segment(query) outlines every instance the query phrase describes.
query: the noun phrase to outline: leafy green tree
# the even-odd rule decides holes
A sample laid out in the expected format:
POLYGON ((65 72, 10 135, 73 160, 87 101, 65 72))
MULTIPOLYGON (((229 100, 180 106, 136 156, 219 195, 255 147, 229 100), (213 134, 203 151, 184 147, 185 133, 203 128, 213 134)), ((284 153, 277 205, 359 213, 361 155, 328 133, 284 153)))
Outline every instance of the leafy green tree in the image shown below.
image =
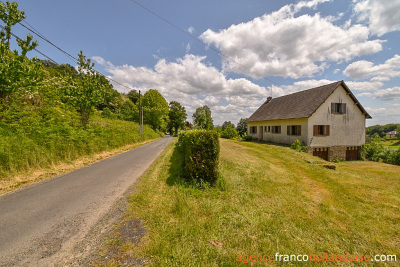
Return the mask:
POLYGON ((0 18, 5 24, 4 28, 5 29, 0 32, 1 43, 5 44, 6 48, 6 49, 10 49, 10 43, 12 26, 25 19, 25 12, 18 9, 18 4, 17 2, 13 2, 11 3, 7 0, 5 4, 4 5, 1 1, 0 4, 0 18))
POLYGON ((8 100, 10 95, 18 91, 22 94, 28 91, 31 92, 41 79, 38 73, 40 72, 39 67, 30 60, 26 58, 26 53, 35 48, 38 44, 36 41, 32 42, 32 36, 28 35, 26 40, 17 40, 18 43, 22 50, 22 54, 20 56, 16 50, 13 54, 10 50, 10 43, 12 26, 24 19, 25 15, 24 11, 18 10, 18 3, 6 1, 5 5, 0 1, 0 19, 5 23, 0 32, 0 102, 3 103, 8 100))
POLYGON ((397 139, 399 139, 400 141, 400 125, 398 125, 396 129, 397 133, 397 139))
POLYGON ((247 118, 241 118, 237 125, 236 129, 239 135, 242 136, 246 134, 247 132, 247 118))
POLYGON ((139 104, 136 102, 138 102, 139 98, 139 92, 136 90, 132 90, 128 92, 127 96, 135 105, 139 104))
POLYGON ((234 124, 230 121, 225 121, 222 125, 222 130, 225 130, 227 128, 235 128, 234 124))
POLYGON ((193 119, 193 124, 196 128, 210 130, 214 129, 213 122, 211 115, 211 111, 210 108, 206 105, 205 106, 197 108, 195 112, 192 117, 193 119))
POLYGON ((221 134, 221 137, 224 138, 230 139, 238 137, 238 134, 235 128, 233 127, 228 127, 224 129, 221 134))
POLYGON ((75 107, 79 114, 82 126, 86 127, 89 121, 90 117, 94 110, 97 105, 102 102, 104 94, 104 84, 102 84, 100 74, 94 70, 94 63, 92 63, 90 59, 83 55, 82 51, 80 51, 78 65, 78 79, 75 85, 69 91, 69 96, 72 103, 75 107))
POLYGON ((166 131, 169 110, 168 103, 162 95, 158 91, 154 89, 150 89, 150 90, 146 92, 143 96, 141 105, 143 106, 144 123, 148 124, 155 130, 166 131))
POLYGON ((173 130, 173 134, 177 135, 179 129, 183 129, 184 128, 187 117, 186 109, 180 103, 175 101, 171 101, 169 105, 169 112, 168 117, 169 115, 169 128, 171 132, 171 134, 173 130))
POLYGON ((17 42, 20 47, 22 51, 21 52, 21 56, 24 57, 26 56, 27 52, 28 52, 34 49, 38 46, 38 42, 36 41, 32 41, 33 39, 32 35, 28 34, 26 40, 18 39, 17 38, 17 42))
POLYGON ((138 121, 138 108, 132 101, 128 99, 122 104, 120 114, 120 119, 130 121, 138 121))

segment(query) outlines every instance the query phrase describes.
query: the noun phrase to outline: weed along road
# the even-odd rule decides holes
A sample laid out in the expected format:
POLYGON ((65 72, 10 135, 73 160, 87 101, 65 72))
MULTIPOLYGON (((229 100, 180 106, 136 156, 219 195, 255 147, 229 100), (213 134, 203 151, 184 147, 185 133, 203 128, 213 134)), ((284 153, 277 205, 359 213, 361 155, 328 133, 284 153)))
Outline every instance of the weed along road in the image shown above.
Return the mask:
POLYGON ((52 178, 4 195, 0 197, 0 266, 62 266, 64 262, 74 257, 71 253, 76 244, 82 241, 99 220, 105 216, 124 194, 127 190, 144 172, 173 139, 169 135, 164 138, 129 151, 106 159, 67 174, 52 178))

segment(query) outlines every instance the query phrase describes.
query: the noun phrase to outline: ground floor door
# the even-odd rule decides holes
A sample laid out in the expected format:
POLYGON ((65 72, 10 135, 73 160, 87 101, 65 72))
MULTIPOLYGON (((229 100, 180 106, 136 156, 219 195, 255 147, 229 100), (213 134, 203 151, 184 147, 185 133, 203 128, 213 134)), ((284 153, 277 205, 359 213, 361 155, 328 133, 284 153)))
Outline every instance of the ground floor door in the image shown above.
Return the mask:
POLYGON ((361 147, 347 147, 346 150, 346 161, 359 160, 359 148, 361 147))
POLYGON ((328 161, 328 158, 329 148, 313 148, 313 156, 317 156, 327 161, 328 161))
POLYGON ((259 126, 259 140, 263 140, 263 126, 259 126))

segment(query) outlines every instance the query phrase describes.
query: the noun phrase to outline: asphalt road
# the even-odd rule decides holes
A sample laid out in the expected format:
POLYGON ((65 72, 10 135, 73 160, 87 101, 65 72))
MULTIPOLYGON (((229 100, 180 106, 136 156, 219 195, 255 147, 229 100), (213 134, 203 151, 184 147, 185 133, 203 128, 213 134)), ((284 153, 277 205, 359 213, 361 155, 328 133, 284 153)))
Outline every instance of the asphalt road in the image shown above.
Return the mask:
POLYGON ((123 195, 126 190, 142 175, 151 164, 172 140, 168 135, 161 139, 118 155, 106 159, 72 172, 52 178, 7 194, 0 196, 0 266, 58 266, 69 254, 77 243, 84 239, 88 232, 110 209, 123 195))

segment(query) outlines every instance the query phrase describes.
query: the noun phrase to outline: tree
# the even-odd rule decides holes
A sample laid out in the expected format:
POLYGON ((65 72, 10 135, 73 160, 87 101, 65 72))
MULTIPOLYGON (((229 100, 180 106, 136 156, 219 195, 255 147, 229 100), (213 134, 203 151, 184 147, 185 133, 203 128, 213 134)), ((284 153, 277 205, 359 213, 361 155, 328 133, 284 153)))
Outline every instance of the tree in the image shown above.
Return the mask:
POLYGON ((237 125, 236 129, 239 135, 242 136, 246 134, 247 132, 247 118, 241 118, 237 125))
POLYGON ((158 130, 165 131, 166 129, 168 117, 169 109, 168 104, 164 97, 155 89, 151 89, 143 95, 142 102, 143 109, 144 115, 144 123, 149 124, 154 130, 158 130))
POLYGON ((128 92, 127 97, 136 105, 139 99, 139 92, 136 90, 132 90, 128 92))
POLYGON ((33 61, 26 58, 26 53, 34 48, 39 44, 35 41, 32 42, 33 37, 29 34, 26 40, 17 40, 18 45, 22 48, 22 52, 19 56, 17 51, 11 52, 10 47, 11 32, 12 26, 23 20, 25 17, 25 12, 18 10, 18 3, 6 1, 6 5, 0 2, 0 18, 6 25, 0 29, 0 102, 5 103, 9 98, 9 96, 18 91, 25 92, 36 86, 41 78, 39 74, 39 67, 36 63, 32 65, 33 61))
POLYGON ((235 128, 231 126, 230 126, 228 127, 227 127, 222 131, 221 136, 223 138, 231 139, 234 138, 238 137, 238 134, 235 128))
POLYGON ((169 127, 172 134, 172 130, 174 130, 173 134, 177 135, 179 129, 183 129, 184 125, 185 127, 185 122, 187 118, 187 114, 185 108, 180 103, 175 101, 171 101, 169 105, 169 115, 168 113, 169 119, 169 127))
POLYGON ((138 107, 128 99, 122 104, 120 114, 120 119, 130 121, 138 121, 138 107))
POLYGON ((214 129, 213 122, 211 115, 211 111, 210 108, 206 105, 205 106, 197 108, 195 112, 192 117, 193 119, 193 124, 196 128, 210 130, 214 129))
POLYGON ((90 116, 94 110, 94 108, 102 102, 104 94, 104 81, 102 81, 100 74, 94 70, 94 63, 83 55, 82 51, 80 51, 78 65, 78 80, 75 85, 69 90, 68 94, 72 103, 80 115, 81 123, 85 128, 89 121, 90 116))
POLYGON ((3 29, 0 33, 1 43, 5 44, 6 48, 6 49, 10 50, 10 46, 11 32, 12 26, 25 19, 25 12, 23 11, 18 10, 18 4, 17 2, 13 2, 11 3, 7 0, 5 5, 1 1, 0 4, 0 19, 5 23, 4 32, 3 29))
POLYGON ((227 128, 235 128, 234 124, 230 121, 225 121, 222 125, 222 130, 225 130, 227 128))

